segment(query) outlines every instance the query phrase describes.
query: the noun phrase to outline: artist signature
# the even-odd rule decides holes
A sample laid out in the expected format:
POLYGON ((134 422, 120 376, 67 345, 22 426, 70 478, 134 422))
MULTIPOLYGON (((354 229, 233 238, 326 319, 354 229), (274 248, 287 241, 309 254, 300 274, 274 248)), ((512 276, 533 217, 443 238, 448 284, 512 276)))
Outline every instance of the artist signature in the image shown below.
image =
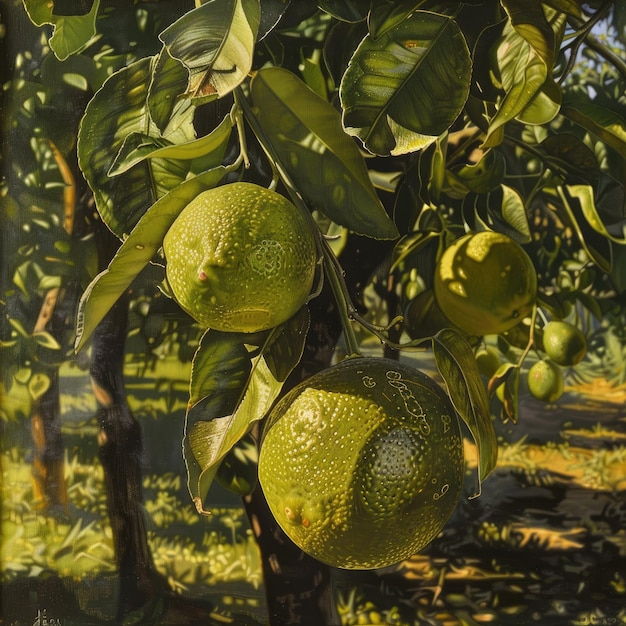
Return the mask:
POLYGON ((47 609, 40 610, 37 611, 37 615, 33 623, 33 626, 62 626, 62 621, 53 617, 47 617, 47 609))

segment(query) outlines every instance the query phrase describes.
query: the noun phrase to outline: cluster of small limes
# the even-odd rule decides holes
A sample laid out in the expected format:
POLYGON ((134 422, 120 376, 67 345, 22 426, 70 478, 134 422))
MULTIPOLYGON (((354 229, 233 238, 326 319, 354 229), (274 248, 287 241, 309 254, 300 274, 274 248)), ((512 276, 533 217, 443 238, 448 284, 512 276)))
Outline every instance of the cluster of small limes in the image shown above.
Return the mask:
POLYGON ((562 368, 576 365, 583 359, 587 351, 587 344, 585 336, 581 330, 568 322, 560 320, 554 320, 547 323, 543 330, 542 339, 542 348, 546 358, 540 360, 530 367, 528 374, 528 388, 531 395, 540 400, 547 402, 554 402, 560 398, 564 390, 564 380, 562 368))
MULTIPOLYGON (((557 401, 562 395, 564 391, 564 383, 563 368, 574 366, 583 359, 587 351, 587 344, 585 336, 582 331, 572 324, 561 320, 553 320, 546 324, 540 337, 540 342, 538 348, 542 354, 542 358, 536 362, 529 368, 527 376, 527 385, 529 393, 537 399, 548 403, 557 401)), ((474 354, 481 374, 487 378, 502 375, 510 365, 501 362, 498 350, 491 346, 483 346, 474 354)), ((504 386, 500 385, 496 391, 499 398, 504 402, 504 386)))

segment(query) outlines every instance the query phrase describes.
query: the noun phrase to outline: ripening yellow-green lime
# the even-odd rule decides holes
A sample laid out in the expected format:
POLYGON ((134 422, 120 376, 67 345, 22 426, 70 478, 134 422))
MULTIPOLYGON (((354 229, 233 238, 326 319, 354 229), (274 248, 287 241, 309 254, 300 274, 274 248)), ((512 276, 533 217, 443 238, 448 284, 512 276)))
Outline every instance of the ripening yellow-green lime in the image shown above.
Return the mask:
POLYGON ((564 389, 564 381, 562 372, 559 366, 555 363, 547 359, 536 362, 529 370, 527 381, 529 391, 533 397, 544 402, 555 402, 562 396, 564 389))
POLYGON ((549 322, 544 328, 542 338, 543 348, 549 358, 556 363, 563 366, 573 366, 580 362, 586 354, 587 350, 587 343, 586 338, 582 331, 575 326, 565 321, 554 320, 549 322))
POLYGON ((535 269, 529 256, 514 240, 503 234, 490 231, 485 231, 466 235, 458 239, 444 251, 438 262, 434 278, 434 294, 441 309, 449 320, 470 335, 478 336, 502 333, 512 328, 531 312, 536 301, 537 279, 535 269))
POLYGON ((281 194, 251 183, 238 182, 221 186, 201 193, 184 208, 165 236, 163 246, 166 262, 166 276, 174 296, 181 307, 203 326, 226 332, 255 332, 275 327, 290 318, 306 303, 313 284, 316 262, 316 242, 306 216, 281 194))
POLYGON ((429 377, 412 367, 388 359, 358 357, 346 360, 313 376, 289 392, 271 412, 262 442, 259 461, 259 479, 272 513, 283 530, 303 551, 332 566, 350 569, 370 569, 388 566, 411 556, 423 548, 439 534, 459 500, 464 476, 464 454, 459 419, 446 393, 429 377))

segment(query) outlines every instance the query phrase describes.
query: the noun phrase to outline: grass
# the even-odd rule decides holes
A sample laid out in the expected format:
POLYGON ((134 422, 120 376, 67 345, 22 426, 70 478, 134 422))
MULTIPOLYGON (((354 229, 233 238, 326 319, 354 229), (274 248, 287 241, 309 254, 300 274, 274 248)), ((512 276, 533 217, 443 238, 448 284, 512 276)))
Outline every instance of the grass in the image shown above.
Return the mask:
MULTIPOLYGON (((45 572, 53 572, 62 577, 78 581, 116 572, 111 530, 107 518, 102 468, 96 460, 91 463, 81 463, 76 456, 65 460, 69 504, 66 510, 52 510, 44 515, 33 506, 30 468, 21 449, 13 447, 2 454, 2 543, 0 555, 3 583, 22 577, 34 578, 45 572)), ((222 592, 231 584, 239 594, 242 586, 249 588, 250 605, 259 607, 262 582, 261 563, 257 547, 241 508, 216 508, 209 519, 198 515, 188 497, 180 476, 170 473, 162 475, 150 475, 144 478, 145 509, 149 527, 149 542, 156 567, 168 580, 175 591, 200 595, 209 588, 219 587, 222 592)), ((226 593, 232 604, 235 595, 226 593)))

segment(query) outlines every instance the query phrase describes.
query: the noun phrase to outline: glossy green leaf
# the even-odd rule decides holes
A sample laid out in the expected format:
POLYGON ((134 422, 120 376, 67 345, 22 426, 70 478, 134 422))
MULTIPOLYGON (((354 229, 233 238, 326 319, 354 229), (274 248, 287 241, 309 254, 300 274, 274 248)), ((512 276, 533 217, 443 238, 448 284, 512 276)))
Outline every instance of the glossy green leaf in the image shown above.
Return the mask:
POLYGON ((260 19, 260 9, 259 0, 211 0, 188 12, 161 33, 160 38, 163 42, 169 55, 183 64, 188 71, 189 76, 186 95, 198 101, 207 101, 222 97, 241 84, 251 70, 255 43, 260 19))
POLYGON ((309 309, 305 305, 298 313, 282 325, 277 336, 273 335, 264 353, 264 358, 272 374, 278 381, 285 382, 287 378, 301 359, 310 323, 309 309))
POLYGON ((471 346, 460 334, 450 329, 443 329, 433 337, 433 352, 438 369, 447 387, 450 398, 456 410, 467 425, 476 443, 478 454, 478 467, 479 485, 496 467, 498 449, 495 431, 491 419, 488 397, 479 372, 471 346))
POLYGON ((562 100, 562 94, 559 86, 552 79, 548 78, 542 87, 524 108, 517 116, 518 120, 526 124, 539 125, 548 124, 559 114, 562 100))
MULTIPOLYGON (((156 159, 140 163, 123 174, 114 178, 109 177, 108 173, 128 136, 139 133, 153 137, 160 137, 159 131, 150 119, 146 103, 152 65, 152 58, 146 58, 132 64, 113 74, 94 96, 88 105, 80 125, 77 150, 79 165, 93 193, 97 208, 103 220, 112 231, 121 238, 132 229, 147 209, 158 199, 185 179, 189 170, 176 161, 156 159)), ((165 138, 171 141, 192 140, 195 136, 191 114, 185 123, 178 126, 165 138)))
POLYGON ((284 379, 297 363, 304 348, 305 332, 299 332, 304 322, 308 327, 308 315, 299 315, 297 324, 288 323, 259 336, 262 343, 258 350, 249 353, 246 345, 250 344, 252 338, 238 334, 209 331, 204 335, 192 364, 190 407, 187 413, 183 447, 188 476, 188 487, 198 510, 203 510, 203 502, 223 460, 228 453, 246 433, 253 422, 262 418, 269 410, 280 393, 284 381, 277 379, 263 355, 283 332, 287 334, 286 341, 294 343, 289 352, 293 356, 284 379))
POLYGON ((180 144, 173 144, 164 139, 151 137, 138 133, 133 133, 126 138, 109 172, 109 176, 115 176, 127 171, 136 164, 146 159, 162 158, 188 161, 201 160, 207 169, 218 166, 222 162, 225 150, 232 131, 233 123, 229 115, 212 132, 203 137, 180 144), (205 160, 209 155, 213 157, 209 163, 205 160))
POLYGON ((537 28, 532 30, 532 24, 528 24, 528 29, 534 35, 533 39, 535 44, 540 45, 543 55, 509 22, 504 28, 503 35, 497 49, 497 61, 501 86, 505 93, 498 105, 496 114, 490 121, 485 146, 491 147, 499 144, 503 139, 501 131, 506 123, 518 116, 530 103, 543 86, 548 76, 548 70, 544 56, 547 52, 550 44, 542 38, 543 29, 537 28))
POLYGON ((543 4, 548 6, 558 11, 575 17, 582 18, 581 3, 579 0, 541 0, 543 4))
POLYGON ((463 34, 454 20, 438 14, 416 11, 407 19, 377 38, 366 36, 355 52, 341 82, 340 96, 343 113, 343 125, 348 133, 359 138, 370 152, 380 155, 399 155, 419 150, 434 142, 439 135, 446 131, 459 115, 467 99, 471 76, 471 63, 469 51, 463 34))
POLYGON ((595 176, 599 169, 598 161, 594 151, 590 148, 580 139, 573 134, 565 133, 551 135, 541 142, 540 146, 550 157, 559 161, 564 167, 570 171, 592 173, 592 171, 595 176))
POLYGON ((571 120, 598 137, 608 145, 615 149, 622 158, 626 158, 626 115, 602 106, 578 94, 574 96, 565 96, 562 108, 562 113, 571 120))
MULTIPOLYGON (((596 201, 593 187, 591 185, 579 184, 573 184, 563 187, 571 207, 573 202, 577 202, 581 212, 584 217, 593 230, 615 243, 622 244, 626 244, 626 239, 623 233, 619 236, 612 235, 608 230, 596 206, 596 201)), ((620 229, 625 224, 623 219, 620 224, 620 229)))
POLYGON ((54 3, 48 0, 24 0, 24 5, 31 20, 38 26, 48 24, 53 26, 54 31, 48 42, 56 57, 60 60, 64 60, 83 49, 96 34, 96 21, 101 0, 94 0, 91 10, 85 15, 60 16, 54 14, 54 3))
POLYGON ((200 193, 217 185, 226 173, 225 168, 220 167, 184 182, 160 199, 147 210, 121 246, 107 268, 96 277, 85 290, 80 301, 77 316, 77 328, 75 344, 75 350, 79 352, 107 312, 130 285, 133 280, 139 273, 154 257, 161 245, 163 238, 173 222, 185 206, 200 193))
POLYGON ((502 197, 500 207, 500 214, 505 223, 514 230, 517 235, 515 238, 519 243, 526 243, 531 240, 531 236, 526 207, 523 199, 518 191, 514 188, 506 185, 501 186, 502 197))
POLYGON ((351 22, 358 22, 364 20, 368 15, 370 7, 370 0, 317 0, 317 5, 321 10, 342 21, 351 22))
POLYGON ((368 19, 368 27, 371 37, 375 39, 381 36, 398 25, 410 16, 416 10, 426 3, 428 0, 404 0, 399 2, 396 0, 382 0, 372 4, 371 10, 368 19))
POLYGON ((597 265, 603 272, 610 273, 613 263, 613 259, 611 243, 609 239, 590 226, 579 201, 570 195, 569 186, 560 186, 556 188, 561 200, 567 217, 579 240, 582 247, 588 255, 591 261, 597 265))
POLYGON ((157 127, 162 134, 167 134, 166 130, 172 119, 182 116, 185 118, 189 110, 195 108, 191 99, 179 97, 186 92, 188 81, 188 72, 182 63, 176 59, 172 58, 164 47, 157 57, 149 86, 147 104, 151 120, 157 127))
POLYGON ((318 210, 337 223, 357 233, 378 238, 394 238, 398 233, 387 215, 370 180, 364 160, 356 145, 342 130, 339 112, 317 95, 292 73, 282 68, 268 68, 258 72, 251 84, 251 96, 257 119, 276 156, 280 168, 287 173, 311 210, 318 210))

